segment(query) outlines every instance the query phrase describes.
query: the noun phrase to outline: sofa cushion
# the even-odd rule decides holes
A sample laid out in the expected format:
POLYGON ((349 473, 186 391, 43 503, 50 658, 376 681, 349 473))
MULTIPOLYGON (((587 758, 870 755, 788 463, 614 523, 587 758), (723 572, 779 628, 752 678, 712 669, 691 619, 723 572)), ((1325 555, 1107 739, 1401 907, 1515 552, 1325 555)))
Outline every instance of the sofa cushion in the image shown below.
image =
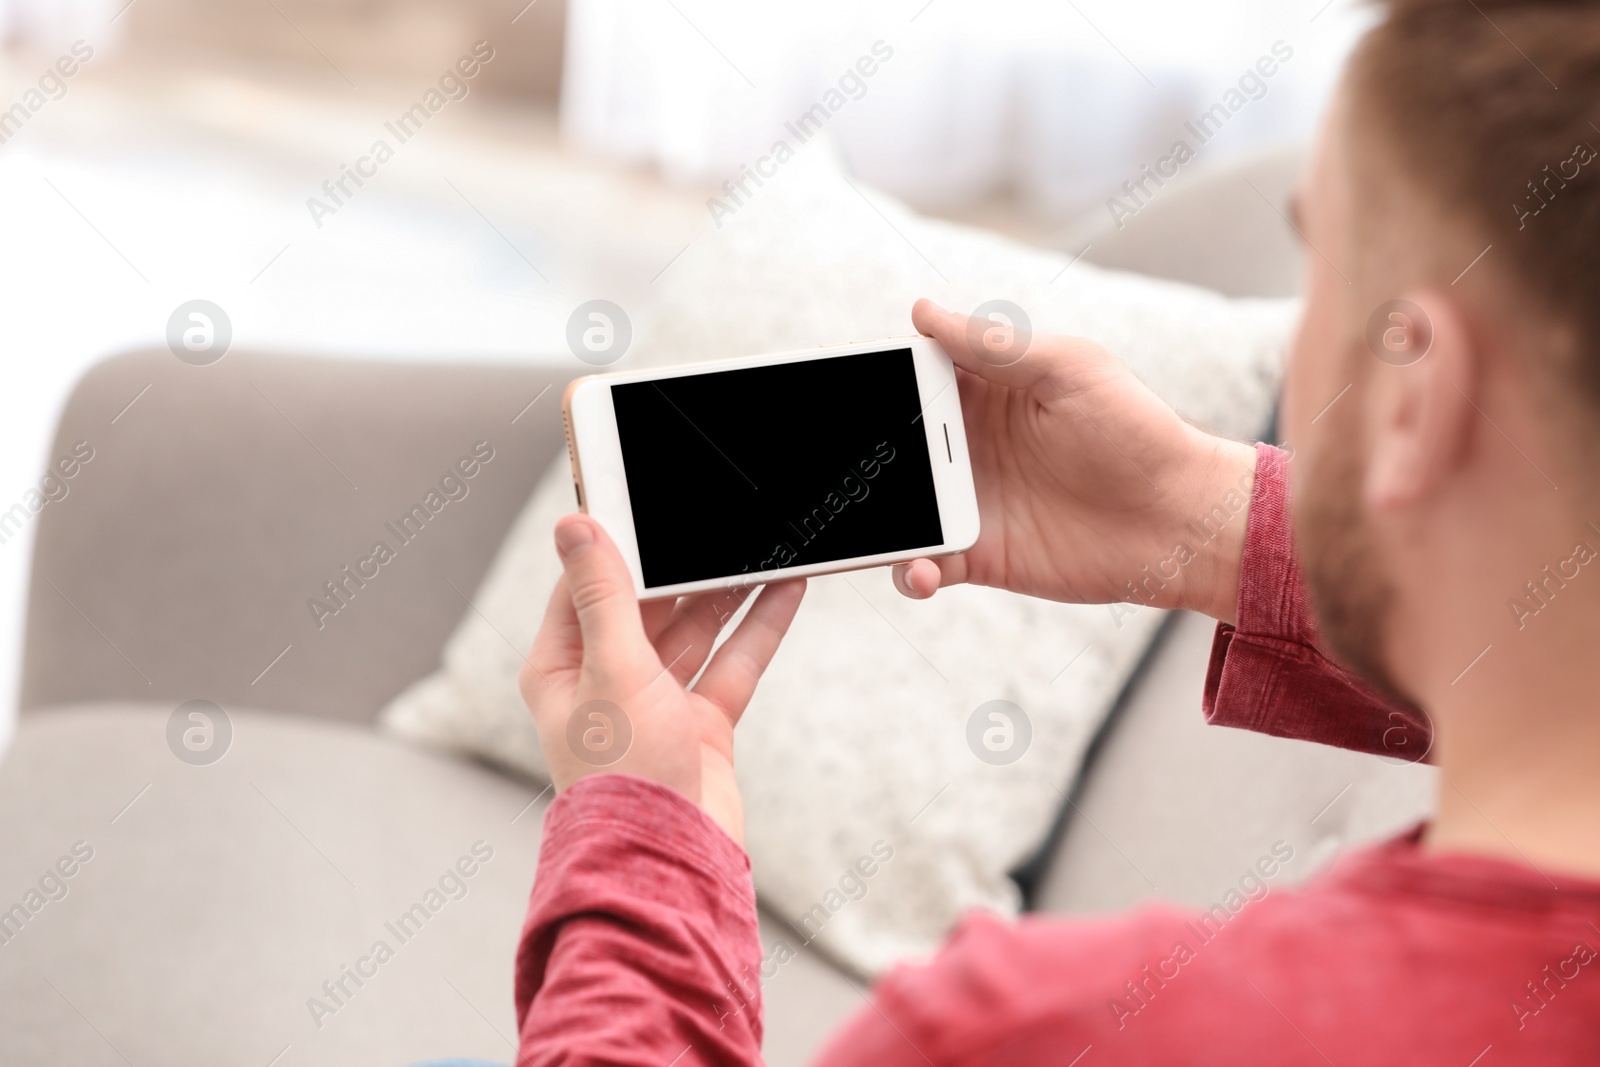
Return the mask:
MULTIPOLYGON (((211 763, 185 762, 168 742, 172 705, 94 704, 24 716, 0 776, 0 1000, 6 1065, 247 1063, 295 1065, 400 1064, 461 1055, 509 1064, 513 1058, 512 962, 534 873, 546 796, 474 765, 391 742, 368 729, 328 721, 229 709, 225 755, 211 763), (345 967, 368 972, 358 986, 345 967)), ((858 996, 843 979, 812 955, 780 967, 767 985, 773 1063, 798 1063, 858 996)), ((770 946, 782 933, 768 923, 762 940, 770 946)), ((222 729, 212 729, 213 752, 224 746, 222 729)), ((203 730, 182 711, 180 728, 203 730)))

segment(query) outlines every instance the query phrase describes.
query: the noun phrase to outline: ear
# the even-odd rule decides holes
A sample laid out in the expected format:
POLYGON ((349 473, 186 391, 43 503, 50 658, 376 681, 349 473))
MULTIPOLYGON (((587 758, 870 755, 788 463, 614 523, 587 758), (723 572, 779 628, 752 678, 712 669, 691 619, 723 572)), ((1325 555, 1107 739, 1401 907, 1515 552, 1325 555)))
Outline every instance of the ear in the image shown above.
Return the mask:
POLYGON ((1386 306, 1374 325, 1373 352, 1383 352, 1371 377, 1369 420, 1369 456, 1365 487, 1367 506, 1380 513, 1403 507, 1432 495, 1451 478, 1462 460, 1476 410, 1482 355, 1478 339, 1469 326, 1455 295, 1433 290, 1410 293, 1386 306))

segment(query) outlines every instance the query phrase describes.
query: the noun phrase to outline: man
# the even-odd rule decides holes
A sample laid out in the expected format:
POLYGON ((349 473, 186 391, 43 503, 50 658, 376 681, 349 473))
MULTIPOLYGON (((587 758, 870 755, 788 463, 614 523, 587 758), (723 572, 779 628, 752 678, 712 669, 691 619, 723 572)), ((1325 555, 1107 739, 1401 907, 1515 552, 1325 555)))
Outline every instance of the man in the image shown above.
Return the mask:
MULTIPOLYGON (((983 537, 966 555, 901 567, 896 582, 914 598, 963 580, 1064 601, 1115 602, 1146 560, 1166 556, 1184 523, 1255 472, 1248 526, 1215 543, 1157 592, 1160 605, 1206 612, 1221 621, 1205 694, 1211 721, 1377 752, 1426 752, 1441 771, 1436 818, 1413 834, 1346 858, 1300 890, 1270 895, 1209 936, 1202 917, 1160 906, 1105 920, 968 918, 932 963, 892 970, 822 1058, 841 1064, 1479 1064, 1600 1062, 1600 635, 1600 417, 1600 209, 1594 148, 1600 133, 1600 5, 1552 0, 1388 0, 1385 21, 1361 43, 1322 134, 1295 211, 1310 263, 1305 311, 1286 381, 1283 415, 1292 453, 1217 439, 1185 423, 1111 357, 1086 340, 1037 341, 1022 361, 994 367, 968 345, 967 319, 919 301, 912 318, 957 361, 982 512, 983 537)), ((523 677, 557 786, 517 968, 521 1063, 751 1063, 759 1060, 760 1009, 729 1010, 729 984, 759 964, 756 918, 731 760, 732 728, 801 600, 798 582, 767 586, 688 692, 728 609, 710 596, 638 607, 618 553, 590 519, 570 516, 555 531, 566 569, 523 677), (633 749, 604 775, 573 758, 563 739, 574 706, 597 697, 621 704, 634 724, 633 749), (662 649, 694 648, 663 675, 662 649)))

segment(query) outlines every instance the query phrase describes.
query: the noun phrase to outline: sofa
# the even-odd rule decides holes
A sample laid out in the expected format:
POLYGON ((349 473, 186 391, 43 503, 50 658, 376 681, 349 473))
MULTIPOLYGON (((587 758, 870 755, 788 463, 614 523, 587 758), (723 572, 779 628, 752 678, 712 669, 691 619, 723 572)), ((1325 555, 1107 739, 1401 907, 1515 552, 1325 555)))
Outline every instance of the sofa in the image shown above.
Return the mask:
MULTIPOLYGON (((61 414, 51 457, 92 449, 64 496, 37 516, 17 732, 0 775, 0 1062, 28 1064, 403 1064, 457 1055, 510 1064, 516 1047, 510 972, 550 791, 466 760, 406 746, 372 726, 387 701, 433 668, 512 521, 562 442, 557 400, 577 361, 510 366, 423 364, 237 352, 198 368, 159 348, 110 357, 83 376, 61 414), (373 578, 351 585, 346 568, 482 441, 494 457, 373 578), (307 609, 331 582, 346 592, 333 616, 307 609)), ((1198 706, 1213 626, 1199 617, 1173 614, 1100 735, 1049 846, 1016 874, 1035 910, 1090 915, 1159 896, 1199 905, 1216 900, 1278 842, 1294 849, 1280 882, 1301 880, 1350 845, 1390 833, 1427 814, 1430 769, 1203 725, 1198 706)), ((1298 167, 1297 153, 1276 153, 1174 190, 1120 230, 1090 223, 1058 236, 1095 261, 1257 296, 1293 292, 1298 257, 1262 195, 1281 197, 1298 167)), ((766 982, 766 1060, 779 1066, 806 1062, 834 1023, 863 1004, 863 985, 808 950, 766 982)))

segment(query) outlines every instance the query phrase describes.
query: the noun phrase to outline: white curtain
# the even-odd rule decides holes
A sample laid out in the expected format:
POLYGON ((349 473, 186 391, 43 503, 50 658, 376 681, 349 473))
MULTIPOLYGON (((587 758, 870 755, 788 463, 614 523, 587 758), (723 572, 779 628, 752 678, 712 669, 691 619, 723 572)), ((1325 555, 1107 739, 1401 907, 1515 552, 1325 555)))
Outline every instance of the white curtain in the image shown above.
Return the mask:
POLYGON ((562 121, 564 132, 576 145, 627 160, 655 164, 677 181, 720 183, 748 165, 879 42, 893 53, 827 123, 828 136, 859 177, 925 207, 953 206, 1009 187, 1047 210, 1071 211, 1105 196, 1171 147, 1183 126, 1211 105, 1280 40, 1294 53, 1265 81, 1266 91, 1230 118, 1226 132, 1204 148, 1210 162, 1309 134, 1364 16, 1343 0, 1109 0, 897 0, 890 4, 836 0, 570 0, 562 121))

